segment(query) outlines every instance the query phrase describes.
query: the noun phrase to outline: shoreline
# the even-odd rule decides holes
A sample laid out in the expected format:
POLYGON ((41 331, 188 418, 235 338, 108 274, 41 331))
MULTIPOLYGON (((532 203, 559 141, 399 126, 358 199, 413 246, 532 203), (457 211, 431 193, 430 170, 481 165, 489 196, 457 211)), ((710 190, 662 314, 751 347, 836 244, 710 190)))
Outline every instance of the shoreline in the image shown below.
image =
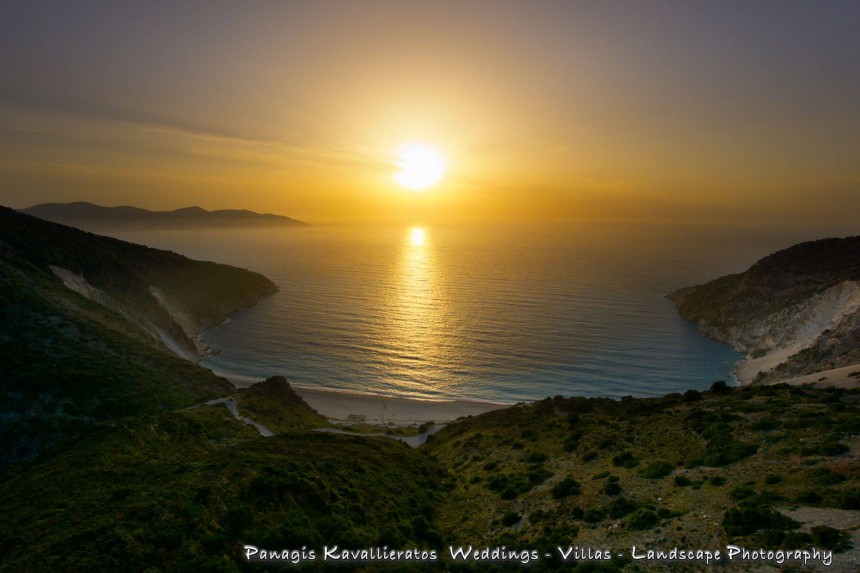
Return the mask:
MULTIPOLYGON (((440 424, 450 422, 462 417, 478 415, 487 412, 512 407, 514 403, 500 403, 464 400, 434 400, 399 397, 320 387, 309 387, 290 384, 293 389, 311 407, 330 421, 340 424, 365 424, 395 426, 413 426, 428 422, 440 424)), ((262 380, 250 380, 215 372, 213 373, 227 379, 239 390, 262 380)))

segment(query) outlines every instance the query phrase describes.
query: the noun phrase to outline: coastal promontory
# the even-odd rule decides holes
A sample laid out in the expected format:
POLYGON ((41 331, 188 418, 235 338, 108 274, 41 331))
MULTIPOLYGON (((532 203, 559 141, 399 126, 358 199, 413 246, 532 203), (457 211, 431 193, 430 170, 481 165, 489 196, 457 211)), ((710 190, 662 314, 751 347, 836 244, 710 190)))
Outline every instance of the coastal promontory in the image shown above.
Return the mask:
POLYGON ((821 373, 821 378, 828 378, 828 372, 847 376, 852 366, 860 363, 860 236, 804 242, 764 257, 743 273, 725 276, 702 285, 681 289, 668 295, 676 304, 681 314, 696 323, 703 333, 730 344, 748 357, 735 371, 741 382, 773 382, 821 373))

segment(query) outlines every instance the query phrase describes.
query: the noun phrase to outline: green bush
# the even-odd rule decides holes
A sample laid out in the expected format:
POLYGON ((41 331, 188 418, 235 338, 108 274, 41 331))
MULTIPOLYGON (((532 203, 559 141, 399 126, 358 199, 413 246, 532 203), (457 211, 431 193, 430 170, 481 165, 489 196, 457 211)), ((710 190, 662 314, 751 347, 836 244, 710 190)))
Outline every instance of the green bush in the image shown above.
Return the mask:
POLYGON ((667 476, 674 470, 674 466, 668 462, 660 460, 651 463, 642 470, 641 474, 644 479, 658 479, 667 476))
POLYGON ((730 491, 729 495, 731 499, 735 501, 739 501, 756 495, 756 492, 748 486, 737 486, 730 491))
POLYGON ((615 496, 619 494, 622 490, 622 488, 617 481, 608 481, 604 487, 604 494, 611 496, 615 496))
POLYGON ((636 467, 639 463, 639 461, 631 452, 627 451, 617 455, 613 457, 613 465, 617 467, 624 467, 630 469, 636 467))
POLYGON ((643 530, 650 529, 659 522, 659 518, 655 512, 646 508, 638 508, 631 516, 628 522, 628 528, 636 530, 643 530))
POLYGON ((602 510, 595 508, 591 508, 586 511, 583 515, 582 520, 591 523, 597 523, 604 520, 606 517, 606 513, 602 510))
POLYGON ((731 509, 724 514, 722 525, 728 535, 735 536, 749 535, 761 529, 787 530, 798 528, 799 523, 769 508, 740 507, 731 509))
POLYGON ((576 480, 571 477, 567 477, 552 488, 552 495, 553 499, 559 499, 570 496, 579 494, 581 490, 581 485, 576 480))
POLYGON ((850 537, 848 533, 839 530, 828 526, 815 526, 811 528, 812 544, 814 547, 832 550, 835 552, 843 552, 851 548, 850 537))
POLYGON ((610 517, 616 519, 623 517, 638 509, 639 505, 635 501, 630 500, 623 496, 621 496, 612 501, 607 508, 610 517))

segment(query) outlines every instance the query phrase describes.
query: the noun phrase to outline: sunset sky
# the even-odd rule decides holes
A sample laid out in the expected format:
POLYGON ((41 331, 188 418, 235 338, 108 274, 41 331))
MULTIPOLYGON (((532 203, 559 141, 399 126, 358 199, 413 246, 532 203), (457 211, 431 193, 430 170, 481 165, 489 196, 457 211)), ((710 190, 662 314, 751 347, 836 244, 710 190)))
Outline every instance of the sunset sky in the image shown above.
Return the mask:
POLYGON ((54 2, 6 1, 0 8, 0 204, 21 208, 43 202, 88 201, 168 210, 190 205, 280 213, 312 222, 431 222, 546 218, 852 224, 860 208, 860 2, 390 2, 54 2), (397 182, 399 152, 408 143, 427 146, 445 158, 445 173, 436 185, 419 192, 397 182))

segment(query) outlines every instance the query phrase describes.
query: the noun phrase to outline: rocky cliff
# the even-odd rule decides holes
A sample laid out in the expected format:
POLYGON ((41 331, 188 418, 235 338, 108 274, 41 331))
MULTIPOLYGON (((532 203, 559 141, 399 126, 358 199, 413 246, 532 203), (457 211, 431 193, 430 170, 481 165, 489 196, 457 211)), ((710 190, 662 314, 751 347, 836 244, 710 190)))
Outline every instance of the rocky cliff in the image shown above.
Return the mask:
POLYGON ((764 382, 775 381, 860 363, 860 236, 841 239, 826 239, 799 244, 763 258, 744 273, 722 277, 703 285, 681 289, 668 295, 677 305, 682 315, 698 324, 701 331, 747 354, 747 360, 735 370, 741 382, 764 382))

